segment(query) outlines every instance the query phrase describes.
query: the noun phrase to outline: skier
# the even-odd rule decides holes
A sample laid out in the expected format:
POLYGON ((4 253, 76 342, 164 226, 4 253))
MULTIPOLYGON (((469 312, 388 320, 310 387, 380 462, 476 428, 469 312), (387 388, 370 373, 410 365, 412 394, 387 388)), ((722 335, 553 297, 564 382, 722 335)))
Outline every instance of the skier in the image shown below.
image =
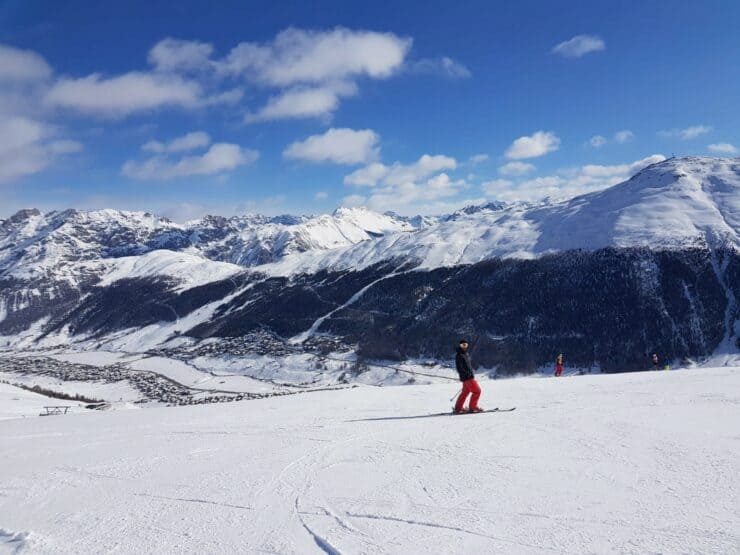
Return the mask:
POLYGON ((658 355, 654 353, 651 358, 652 366, 653 370, 660 370, 660 363, 658 355))
POLYGON ((556 365, 555 374, 553 374, 557 377, 560 377, 563 371, 563 356, 564 355, 560 354, 556 357, 556 365))
POLYGON ((478 403, 481 393, 481 389, 475 378, 469 351, 469 342, 464 339, 459 342, 456 357, 456 366, 462 385, 462 390, 458 398, 453 411, 456 415, 464 412, 463 406, 469 394, 471 395, 468 412, 483 412, 482 408, 478 407, 478 403))

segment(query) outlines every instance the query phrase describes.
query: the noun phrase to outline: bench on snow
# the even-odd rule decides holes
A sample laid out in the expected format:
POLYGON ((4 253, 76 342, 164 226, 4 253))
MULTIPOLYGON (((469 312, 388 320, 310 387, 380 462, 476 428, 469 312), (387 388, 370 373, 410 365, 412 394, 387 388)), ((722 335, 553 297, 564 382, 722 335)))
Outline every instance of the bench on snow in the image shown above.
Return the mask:
POLYGON ((45 412, 40 413, 40 416, 59 415, 66 414, 71 406, 44 406, 45 412))

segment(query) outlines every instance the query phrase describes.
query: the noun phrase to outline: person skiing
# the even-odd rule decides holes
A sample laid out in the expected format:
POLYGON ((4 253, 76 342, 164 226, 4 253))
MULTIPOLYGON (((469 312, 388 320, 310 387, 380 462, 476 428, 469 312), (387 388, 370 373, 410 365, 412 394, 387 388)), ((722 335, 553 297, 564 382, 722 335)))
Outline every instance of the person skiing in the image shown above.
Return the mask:
POLYGON ((557 377, 560 377, 563 371, 563 354, 559 354, 556 358, 555 373, 554 375, 557 377))
POLYGON ((478 401, 481 394, 481 389, 475 378, 469 351, 469 342, 464 339, 459 342, 456 355, 456 367, 462 386, 462 390, 457 399, 453 413, 458 414, 465 412, 463 408, 467 397, 471 395, 468 412, 483 412, 483 409, 478 406, 478 401))
POLYGON ((652 366, 653 370, 660 370, 660 363, 658 355, 654 353, 651 358, 652 366))

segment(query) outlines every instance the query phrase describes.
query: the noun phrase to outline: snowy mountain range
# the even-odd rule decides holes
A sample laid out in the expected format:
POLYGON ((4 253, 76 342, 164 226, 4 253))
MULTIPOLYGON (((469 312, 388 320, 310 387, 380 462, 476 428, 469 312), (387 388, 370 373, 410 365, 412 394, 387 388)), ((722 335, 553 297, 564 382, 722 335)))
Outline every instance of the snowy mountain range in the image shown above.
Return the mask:
MULTIPOLYGON (((45 341, 86 341, 131 335, 130 347, 141 339, 140 330, 149 330, 139 348, 151 348, 187 337, 196 342, 207 337, 234 337, 264 330, 294 344, 327 334, 365 355, 393 358, 443 355, 445 351, 430 347, 463 333, 512 339, 479 345, 486 364, 501 365, 501 347, 513 357, 512 365, 531 369, 546 362, 559 346, 581 336, 578 350, 587 349, 589 330, 554 327, 547 341, 543 322, 557 317, 548 305, 564 306, 567 287, 550 288, 565 277, 583 286, 572 294, 608 305, 599 309, 639 330, 622 361, 629 366, 658 345, 668 356, 683 357, 708 355, 721 345, 733 349, 740 283, 737 278, 740 241, 740 158, 674 158, 647 167, 627 181, 608 189, 559 202, 497 203, 469 207, 447 216, 407 218, 358 208, 341 208, 331 215, 269 217, 254 215, 226 218, 211 216, 181 225, 151 214, 110 210, 41 213, 31 208, 0 222, 0 335, 8 347, 45 341), (653 325, 600 295, 616 286, 633 302, 650 298, 644 318, 659 318, 669 332, 652 330, 653 325), (381 325, 397 334, 419 333, 409 349, 379 348, 390 336, 377 333, 381 325), (450 298, 448 289, 454 281, 483 306, 472 309, 450 298), (534 306, 513 302, 518 298, 540 299, 534 306), (439 310, 451 311, 450 321, 443 325, 439 310), (506 312, 495 322, 490 321, 491 313, 506 312), (542 273, 553 271, 548 280, 541 281, 542 273), (389 313, 389 303, 402 312, 389 313)), ((616 365, 615 353, 590 351, 579 360, 583 364, 616 365)))

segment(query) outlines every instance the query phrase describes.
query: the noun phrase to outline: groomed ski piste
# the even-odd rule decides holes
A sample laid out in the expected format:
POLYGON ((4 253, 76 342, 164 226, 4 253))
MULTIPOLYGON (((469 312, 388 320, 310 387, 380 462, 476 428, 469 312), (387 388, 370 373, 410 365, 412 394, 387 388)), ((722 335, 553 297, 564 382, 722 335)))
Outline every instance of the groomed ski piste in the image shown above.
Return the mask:
MULTIPOLYGON (((455 383, 390 387, 369 386, 221 404, 97 412, 0 420, 0 553, 394 553, 737 553, 740 549, 740 366, 543 379, 536 377, 481 381, 483 407, 518 407, 514 412, 453 416, 435 414, 448 410, 455 383)), ((7 387, 0 389, 2 402, 39 403, 32 393, 15 394, 7 387)))

